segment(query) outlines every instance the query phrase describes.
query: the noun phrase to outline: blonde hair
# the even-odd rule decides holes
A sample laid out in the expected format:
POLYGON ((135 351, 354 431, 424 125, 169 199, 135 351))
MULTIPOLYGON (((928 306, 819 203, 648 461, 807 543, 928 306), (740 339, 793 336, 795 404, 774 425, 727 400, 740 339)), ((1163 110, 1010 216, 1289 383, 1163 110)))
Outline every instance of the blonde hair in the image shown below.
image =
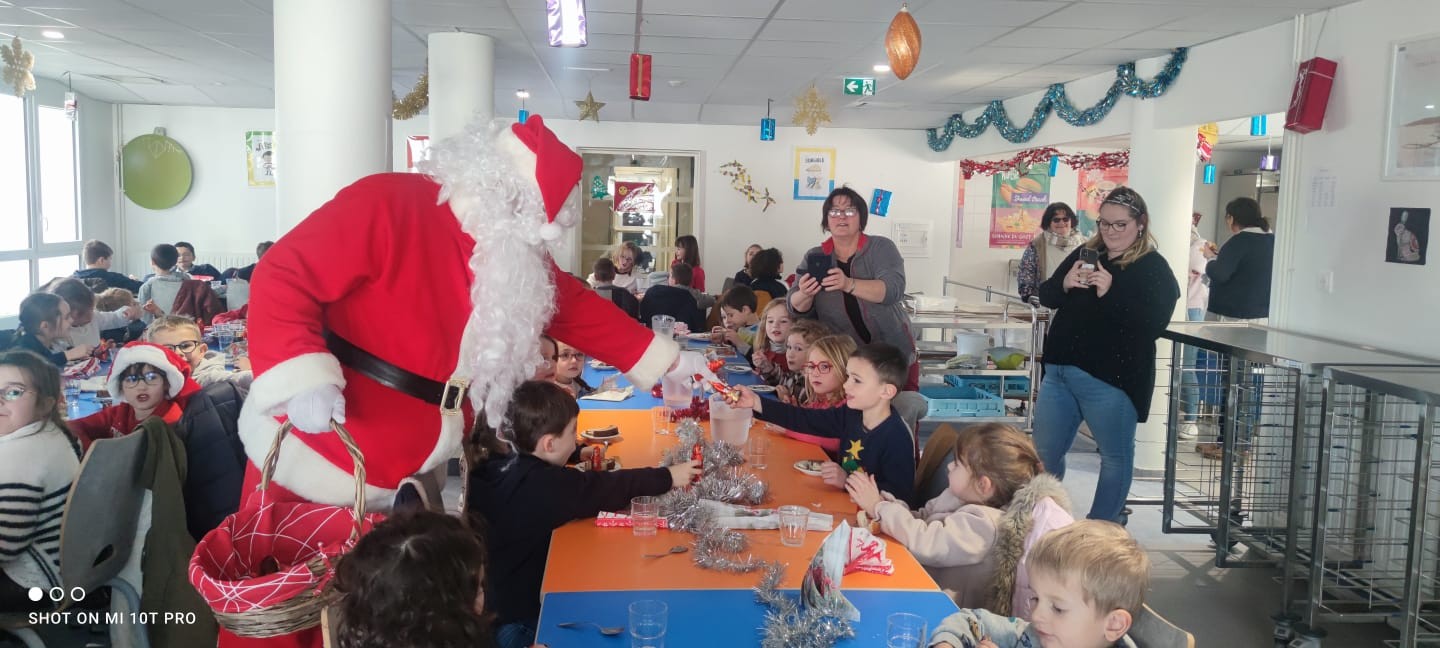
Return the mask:
MULTIPOLYGON (((1118 186, 1108 194, 1101 205, 1110 204, 1126 207, 1134 218, 1140 231, 1135 241, 1121 255, 1115 263, 1121 268, 1127 267, 1147 254, 1158 249, 1158 243, 1151 232, 1148 208, 1142 197, 1130 187, 1118 186)), ((1103 256, 1109 253, 1097 224, 1096 233, 1085 243, 1085 247, 1096 251, 1103 256)))
POLYGON ((1030 438, 1018 429, 1010 425, 995 423, 967 426, 960 431, 956 441, 955 458, 971 472, 972 478, 987 477, 994 487, 994 495, 982 504, 995 508, 1003 508, 1009 504, 1018 490, 1026 485, 1043 470, 1042 463, 1030 438))
POLYGON ((1125 610, 1134 617, 1140 614, 1149 580, 1150 561, 1145 551, 1122 526, 1109 521, 1082 520, 1045 534, 1035 543, 1026 559, 1026 565, 1030 573, 1044 572, 1067 582, 1079 583, 1086 602, 1093 605, 1101 615, 1117 610, 1125 610))
POLYGON ((109 288, 98 294, 96 298, 95 307, 99 311, 107 312, 121 309, 132 305, 136 305, 137 301, 135 296, 131 291, 121 288, 109 288))
POLYGON ((612 262, 618 267, 622 253, 628 249, 633 255, 631 270, 632 274, 638 269, 641 258, 641 250, 639 246, 632 241, 623 241, 615 246, 609 255, 612 262))
MULTIPOLYGON (((800 334, 807 345, 812 345, 818 340, 827 336, 833 335, 833 331, 821 321, 812 319, 801 319, 793 322, 789 335, 800 334)), ((778 301, 784 303, 783 299, 778 301)))
MULTIPOLYGON (((848 378, 846 364, 850 356, 856 352, 857 346, 853 339, 846 335, 829 335, 818 339, 811 345, 810 352, 819 351, 833 366, 832 371, 839 371, 842 386, 848 378)), ((807 402, 814 402, 823 396, 829 400, 844 401, 843 388, 829 394, 815 394, 811 383, 807 380, 805 384, 807 402)))
MULTIPOLYGON (((772 342, 768 337, 768 333, 764 331, 765 327, 765 320, 769 311, 773 309, 780 308, 786 310, 786 316, 792 318, 792 330, 795 323, 793 316, 789 314, 787 301, 783 299, 772 299, 760 312, 759 317, 759 321, 761 329, 760 336, 767 343, 772 342)), ((781 340, 780 343, 784 344, 785 340, 781 340)), ((788 331, 785 336, 788 337, 788 331)))
POLYGON ((154 335, 160 332, 187 328, 195 331, 197 336, 203 338, 203 331, 199 324, 189 317, 170 315, 155 319, 146 329, 143 336, 146 341, 153 340, 154 335))

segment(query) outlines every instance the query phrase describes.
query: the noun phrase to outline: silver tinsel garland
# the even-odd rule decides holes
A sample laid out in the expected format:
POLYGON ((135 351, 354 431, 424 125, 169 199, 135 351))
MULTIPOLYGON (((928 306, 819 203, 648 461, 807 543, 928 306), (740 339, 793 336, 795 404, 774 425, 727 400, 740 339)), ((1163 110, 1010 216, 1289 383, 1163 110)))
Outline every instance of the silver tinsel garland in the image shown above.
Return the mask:
POLYGON ((683 419, 677 427, 678 445, 668 450, 660 462, 663 467, 691 461, 693 449, 698 443, 702 449, 702 477, 691 490, 695 491, 699 498, 737 504, 756 505, 763 503, 768 495, 768 485, 756 475, 733 470, 746 462, 742 449, 723 442, 705 440, 703 428, 694 419, 683 419))
POLYGON ((839 639, 855 637, 853 628, 839 609, 815 608, 802 608, 796 600, 779 591, 778 587, 783 577, 784 566, 777 563, 768 563, 760 583, 755 589, 757 599, 768 608, 761 648, 831 648, 839 639))

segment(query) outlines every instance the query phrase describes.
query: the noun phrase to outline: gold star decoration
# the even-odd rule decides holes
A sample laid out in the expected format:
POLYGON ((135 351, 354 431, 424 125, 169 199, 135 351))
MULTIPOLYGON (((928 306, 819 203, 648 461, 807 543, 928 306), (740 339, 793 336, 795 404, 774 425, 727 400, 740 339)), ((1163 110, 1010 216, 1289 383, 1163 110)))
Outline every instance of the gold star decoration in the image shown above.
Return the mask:
POLYGON ((830 124, 831 118, 828 112, 828 103, 820 94, 816 86, 812 84, 810 88, 795 100, 796 109, 791 122, 795 125, 804 125, 808 135, 814 135, 821 124, 830 124))
POLYGON ((580 109, 580 115, 578 119, 581 121, 589 119, 599 123, 599 111, 607 104, 595 101, 592 93, 587 91, 587 98, 583 101, 574 101, 575 105, 580 109))
POLYGON ((0 45, 0 55, 5 65, 3 76, 4 83, 13 87, 17 97, 22 97, 26 91, 33 91, 36 87, 32 71, 34 64, 34 58, 33 54, 23 49, 19 36, 13 38, 11 46, 0 45))
POLYGON ((849 447, 846 451, 846 455, 848 459, 852 459, 858 461, 860 453, 863 451, 863 446, 861 440, 852 440, 849 447))

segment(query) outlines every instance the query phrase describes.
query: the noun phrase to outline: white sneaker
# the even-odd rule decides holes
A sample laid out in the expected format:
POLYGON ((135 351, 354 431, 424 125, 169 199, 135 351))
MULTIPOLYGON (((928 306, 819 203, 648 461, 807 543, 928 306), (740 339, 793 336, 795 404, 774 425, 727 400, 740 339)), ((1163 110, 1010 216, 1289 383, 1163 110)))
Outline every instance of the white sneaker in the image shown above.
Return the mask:
POLYGON ((1181 425, 1177 434, 1177 439, 1183 441, 1190 441, 1196 439, 1198 436, 1198 427, 1195 423, 1191 422, 1189 423, 1184 423, 1181 425))

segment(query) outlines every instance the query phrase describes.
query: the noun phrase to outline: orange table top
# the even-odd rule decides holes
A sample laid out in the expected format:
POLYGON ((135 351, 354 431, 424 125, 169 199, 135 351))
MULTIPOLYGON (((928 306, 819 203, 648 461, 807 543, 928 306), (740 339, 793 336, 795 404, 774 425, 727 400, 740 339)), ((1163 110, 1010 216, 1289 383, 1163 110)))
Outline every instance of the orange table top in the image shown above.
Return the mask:
MULTIPOLYGON (((572 522, 553 532, 542 593, 674 589, 749 589, 756 585, 756 575, 712 571, 695 566, 689 553, 649 560, 642 555, 661 553, 675 545, 692 545, 693 535, 660 529, 655 537, 636 538, 630 528, 600 528, 592 518, 572 522)), ((757 421, 750 433, 771 435, 766 468, 760 470, 772 494, 766 507, 796 503, 854 524, 856 509, 848 495, 794 469, 793 464, 800 459, 824 459, 821 449, 769 431, 757 421)), ((667 449, 679 443, 676 436, 659 436, 652 433, 650 411, 581 410, 578 430, 617 424, 624 440, 610 445, 608 456, 619 456, 624 467, 656 466, 667 449)), ((778 530, 746 530, 753 556, 788 563, 781 589, 799 589, 806 567, 828 533, 809 531, 802 547, 782 547, 778 530)), ((845 576, 845 589, 900 590, 935 590, 939 587, 904 547, 887 538, 887 554, 895 566, 895 573, 889 576, 860 573, 845 576)))

